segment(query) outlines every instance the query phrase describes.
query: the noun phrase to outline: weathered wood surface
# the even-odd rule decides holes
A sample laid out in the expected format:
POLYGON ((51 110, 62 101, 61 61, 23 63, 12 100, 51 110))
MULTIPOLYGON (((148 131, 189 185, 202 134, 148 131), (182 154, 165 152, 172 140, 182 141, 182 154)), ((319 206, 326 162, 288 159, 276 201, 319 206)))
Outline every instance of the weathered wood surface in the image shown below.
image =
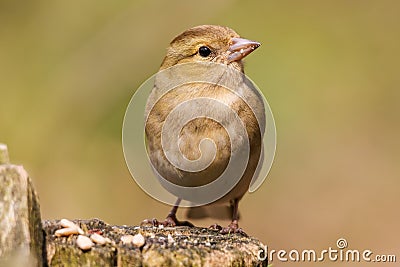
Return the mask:
POLYGON ((259 241, 251 237, 246 237, 239 234, 222 235, 215 231, 204 228, 175 227, 170 228, 127 226, 113 226, 96 219, 91 220, 75 220, 74 222, 82 228, 87 236, 94 232, 99 232, 105 237, 109 238, 113 242, 103 245, 97 244, 88 251, 84 252, 76 244, 77 235, 66 237, 56 237, 54 234, 57 229, 61 229, 59 221, 43 221, 46 239, 47 260, 50 266, 220 266, 267 266, 266 262, 259 261, 257 257, 258 252, 262 245, 259 241), (120 238, 125 235, 142 234, 145 238, 144 246, 138 247, 131 243, 124 245, 120 238))
POLYGON ((7 145, 3 144, 0 143, 0 165, 10 164, 9 163, 9 157, 8 152, 7 145))
POLYGON ((112 226, 98 219, 86 220, 76 220, 73 222, 81 228, 81 236, 90 237, 94 232, 107 239, 106 244, 94 243, 92 247, 84 251, 77 244, 78 233, 62 237, 54 235, 56 231, 63 228, 59 220, 53 220, 41 221, 39 202, 28 173, 20 166, 9 164, 7 147, 0 144, 0 266, 21 266, 25 267, 38 266, 160 266, 267 266, 267 262, 258 261, 258 252, 264 246, 257 239, 238 234, 222 235, 217 231, 201 228, 175 227, 171 228, 128 226, 112 226), (123 242, 120 237, 127 236, 140 236, 142 240, 138 242, 123 242))
POLYGON ((43 235, 41 222, 39 201, 28 174, 22 166, 13 165, 9 164, 7 146, 0 144, 0 218, 0 266, 11 266, 31 264, 27 266, 42 266, 42 261, 43 235))

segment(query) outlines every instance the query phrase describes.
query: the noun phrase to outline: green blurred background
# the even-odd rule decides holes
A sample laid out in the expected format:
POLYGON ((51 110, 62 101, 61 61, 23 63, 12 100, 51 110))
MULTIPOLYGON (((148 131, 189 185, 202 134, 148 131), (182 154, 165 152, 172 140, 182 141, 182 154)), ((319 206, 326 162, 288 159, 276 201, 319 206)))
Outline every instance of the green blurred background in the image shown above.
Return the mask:
MULTIPOLYGON (((24 165, 32 177, 40 197, 43 219, 98 217, 112 224, 137 224, 144 218, 166 216, 169 207, 154 200, 141 191, 129 174, 122 154, 121 131, 125 109, 131 97, 140 84, 157 71, 169 42, 175 35, 192 26, 203 24, 219 24, 231 27, 244 37, 258 41, 264 44, 246 59, 246 73, 263 91, 274 113, 278 136, 276 158, 268 179, 258 191, 245 197, 241 204, 241 227, 267 244, 270 249, 325 249, 333 247, 340 236, 346 238, 350 249, 370 249, 377 254, 396 254, 400 262, 400 151, 400 70, 400 2, 396 1, 186 1, 21 1, 1 0, 0 6, 0 142, 8 144, 12 162, 24 165)), ((194 223, 206 226, 215 221, 203 220, 194 223)))

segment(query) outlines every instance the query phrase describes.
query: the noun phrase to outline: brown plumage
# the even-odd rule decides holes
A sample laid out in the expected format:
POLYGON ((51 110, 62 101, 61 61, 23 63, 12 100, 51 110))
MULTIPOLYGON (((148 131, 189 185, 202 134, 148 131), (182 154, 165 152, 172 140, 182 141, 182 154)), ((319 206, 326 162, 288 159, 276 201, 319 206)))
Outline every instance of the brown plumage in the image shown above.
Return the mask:
MULTIPOLYGON (((241 74, 244 70, 242 59, 258 47, 259 43, 241 38, 235 31, 226 27, 210 25, 203 25, 189 29, 176 37, 171 42, 161 66, 160 71, 181 64, 199 62, 214 62, 226 65, 228 70, 226 74, 239 90, 244 90, 246 101, 226 88, 213 84, 198 83, 185 84, 165 93, 157 82, 149 97, 146 109, 147 118, 145 128, 149 157, 154 167, 159 174, 170 182, 183 186, 191 187, 204 185, 210 183, 223 173, 228 164, 231 153, 240 153, 244 137, 237 134, 229 136, 224 127, 214 120, 207 118, 196 118, 187 123, 179 133, 179 150, 188 160, 195 160, 202 156, 204 158, 211 157, 205 148, 202 155, 199 149, 200 141, 205 138, 213 140, 216 147, 216 155, 211 164, 204 170, 197 172, 186 171, 178 168, 169 162, 162 147, 161 132, 167 117, 176 106, 185 101, 204 97, 217 100, 225 104, 238 115, 247 132, 250 148, 249 161, 242 177, 232 190, 210 205, 222 203, 231 203, 233 207, 232 222, 227 228, 222 229, 222 232, 238 232, 238 202, 247 191, 261 155, 262 145, 262 137, 265 125, 264 108, 261 96, 255 91, 244 89, 244 81, 241 74), (236 146, 231 148, 230 137, 236 146)), ((191 225, 190 223, 178 221, 175 216, 179 200, 163 224, 168 225, 191 225)), ((211 110, 216 114, 224 113, 222 110, 211 110)), ((204 112, 208 111, 209 107, 204 106, 204 112)), ((190 109, 186 109, 187 113, 194 112, 190 109)))

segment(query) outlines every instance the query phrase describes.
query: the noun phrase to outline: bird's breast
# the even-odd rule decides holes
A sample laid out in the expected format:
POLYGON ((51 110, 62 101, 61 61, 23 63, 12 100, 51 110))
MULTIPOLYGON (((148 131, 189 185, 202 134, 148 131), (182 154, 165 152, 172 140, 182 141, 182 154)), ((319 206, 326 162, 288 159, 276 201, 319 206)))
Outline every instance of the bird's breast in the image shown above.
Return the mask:
POLYGON ((245 100, 232 90, 216 85, 200 83, 192 83, 177 87, 160 96, 155 88, 152 93, 147 104, 147 117, 145 126, 149 157, 154 168, 162 177, 173 183, 183 186, 198 186, 207 184, 218 178, 224 171, 233 155, 237 155, 244 151, 244 146, 248 146, 252 157, 259 155, 256 147, 261 148, 260 142, 262 134, 254 111, 245 100))

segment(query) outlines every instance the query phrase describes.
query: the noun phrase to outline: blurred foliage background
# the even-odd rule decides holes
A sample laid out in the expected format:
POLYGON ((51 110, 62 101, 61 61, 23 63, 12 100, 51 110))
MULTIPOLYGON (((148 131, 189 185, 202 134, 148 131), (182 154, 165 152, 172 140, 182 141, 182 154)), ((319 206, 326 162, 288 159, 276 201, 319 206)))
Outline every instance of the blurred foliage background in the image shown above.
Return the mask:
MULTIPOLYGON (((227 1, 106 1, 102 0, 74 1, 21 1, 1 0, 0 5, 0 141, 9 145, 12 162, 24 165, 32 176, 41 200, 42 218, 87 218, 98 217, 112 224, 137 224, 144 218, 165 217, 170 208, 154 200, 141 191, 127 171, 122 152, 121 131, 125 109, 131 97, 140 84, 157 71, 169 42, 175 35, 192 26, 203 24, 219 24, 229 26, 245 37, 259 41, 264 45, 246 59, 246 72, 263 91, 274 113, 278 135, 276 158, 268 179, 258 191, 245 197, 241 204, 241 226, 250 234, 258 237, 272 249, 319 249, 336 248, 336 239, 345 236, 351 249, 370 249, 377 254, 396 254, 400 261, 399 229, 400 179, 400 77, 399 72, 400 52, 400 3, 396 1, 227 1)), ((213 220, 195 221, 199 225, 209 225, 213 220)))

